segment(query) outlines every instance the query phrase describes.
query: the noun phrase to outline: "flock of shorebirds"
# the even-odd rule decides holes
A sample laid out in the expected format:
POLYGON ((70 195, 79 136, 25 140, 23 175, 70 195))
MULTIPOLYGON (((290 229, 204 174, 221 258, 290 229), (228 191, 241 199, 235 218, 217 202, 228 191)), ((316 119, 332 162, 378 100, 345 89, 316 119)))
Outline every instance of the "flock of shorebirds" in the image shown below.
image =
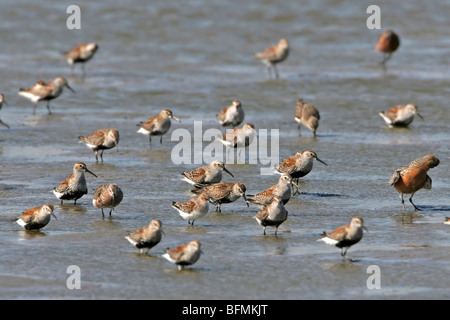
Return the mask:
MULTIPOLYGON (((298 180, 312 171, 314 161, 327 165, 314 151, 306 149, 284 159, 273 170, 280 175, 278 183, 254 195, 246 195, 246 187, 243 183, 221 182, 223 171, 234 177, 221 160, 216 160, 209 164, 190 171, 182 172, 182 180, 193 186, 192 193, 197 197, 185 202, 173 202, 172 206, 189 225, 193 226, 194 222, 207 214, 210 202, 216 206, 216 212, 221 212, 221 206, 235 201, 242 197, 247 205, 251 204, 261 208, 254 217, 266 236, 266 226, 275 227, 275 236, 279 226, 287 219, 288 215, 285 205, 298 191, 298 180)), ((433 155, 425 155, 396 170, 389 182, 400 195, 403 209, 405 209, 403 195, 410 194, 409 200, 416 210, 421 210, 411 201, 415 193, 422 188, 431 189, 431 179, 427 174, 428 170, 439 164, 439 159, 433 155)), ((234 100, 231 105, 218 112, 217 121, 224 127, 233 127, 219 140, 229 148, 244 148, 250 144, 255 135, 255 129, 252 123, 246 123, 239 127, 244 121, 245 115, 240 101, 234 100)), ((74 164, 72 174, 53 189, 54 195, 61 201, 76 201, 88 193, 85 172, 97 177, 82 161, 74 164)), ((330 232, 324 232, 322 237, 318 240, 341 249, 341 255, 345 260, 347 250, 362 239, 364 226, 362 217, 354 217, 349 224, 330 232)), ((51 114, 50 101, 60 96, 65 87, 75 92, 64 78, 60 77, 48 83, 41 81, 26 89, 20 89, 18 94, 34 102, 33 115, 39 101, 47 101, 48 114, 51 114)), ((85 136, 79 136, 79 142, 92 149, 98 163, 99 159, 103 162, 103 151, 118 147, 120 133, 115 129, 102 129, 85 136)), ((128 235, 126 239, 142 253, 146 253, 160 241, 163 235, 162 222, 158 219, 153 219, 149 225, 128 235)), ((136 125, 140 128, 137 132, 149 137, 150 149, 152 145, 152 136, 160 136, 160 145, 163 136, 171 128, 171 120, 181 121, 168 109, 164 109, 157 115, 136 125)), ((163 257, 177 265, 180 270, 185 266, 195 263, 202 253, 200 241, 194 240, 172 249, 167 249, 163 257)), ((49 222, 54 210, 54 206, 50 203, 24 211, 16 222, 26 230, 34 230, 44 228, 49 222)), ((267 66, 270 76, 280 77, 275 65, 287 59, 289 52, 289 41, 283 38, 279 43, 253 55, 267 66)), ((96 189, 93 199, 93 206, 100 209, 104 218, 104 209, 110 209, 109 214, 123 200, 123 192, 117 184, 105 184, 96 189)), ((300 99, 296 103, 294 119, 298 124, 298 131, 300 136, 302 126, 307 127, 315 137, 320 118, 319 110, 313 105, 300 99)), ((389 127, 407 126, 412 122, 415 115, 421 117, 416 106, 411 103, 404 106, 397 106, 379 114, 389 127)), ((72 68, 78 63, 82 64, 84 76, 84 64, 94 56, 98 48, 97 43, 86 43, 75 47, 64 56, 66 60, 72 68)), ((384 54, 382 63, 383 67, 400 45, 399 37, 390 29, 381 35, 374 49, 384 54)), ((3 95, 0 95, 0 106, 5 103, 3 95)), ((0 120, 0 124, 10 127, 0 120)))

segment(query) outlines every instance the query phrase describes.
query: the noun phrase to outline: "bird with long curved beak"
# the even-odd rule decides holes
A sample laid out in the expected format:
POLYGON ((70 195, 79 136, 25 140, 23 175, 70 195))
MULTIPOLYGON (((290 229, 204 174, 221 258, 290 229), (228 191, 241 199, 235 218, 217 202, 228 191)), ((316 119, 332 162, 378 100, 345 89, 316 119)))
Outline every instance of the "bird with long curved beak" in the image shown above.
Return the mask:
POLYGON ((88 193, 88 191, 85 177, 84 172, 88 172, 97 178, 97 176, 87 168, 85 164, 81 162, 76 162, 73 168, 73 172, 68 178, 64 180, 56 187, 52 190, 54 194, 57 198, 61 200, 61 204, 63 204, 63 200, 74 200, 74 204, 76 204, 76 201, 83 196, 88 193))

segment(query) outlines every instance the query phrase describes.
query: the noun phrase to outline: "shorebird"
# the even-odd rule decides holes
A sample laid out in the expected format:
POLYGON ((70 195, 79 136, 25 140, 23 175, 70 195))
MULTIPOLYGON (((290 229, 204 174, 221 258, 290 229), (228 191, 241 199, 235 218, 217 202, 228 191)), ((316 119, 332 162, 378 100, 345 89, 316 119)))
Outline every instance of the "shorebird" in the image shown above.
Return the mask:
POLYGON ((399 105, 392 108, 387 111, 383 111, 378 114, 383 118, 383 119, 389 127, 405 127, 409 125, 413 120, 415 115, 416 115, 422 119, 424 118, 418 113, 418 109, 416 105, 412 104, 408 104, 404 106, 399 105))
POLYGON ((246 123, 241 127, 235 128, 229 131, 220 138, 219 139, 225 146, 231 148, 246 147, 251 144, 253 140, 256 135, 255 126, 251 123, 246 123))
POLYGON ((308 150, 306 151, 299 151, 294 155, 292 155, 284 159, 279 165, 275 167, 275 172, 279 174, 287 173, 291 175, 292 179, 296 179, 296 183, 298 184, 299 178, 306 176, 312 170, 315 159, 316 160, 327 166, 325 162, 318 158, 317 154, 313 151, 308 150))
POLYGON ((58 186, 53 189, 53 192, 56 197, 61 200, 61 204, 63 204, 63 200, 74 200, 74 204, 76 204, 76 201, 84 195, 88 193, 88 191, 85 177, 84 172, 88 172, 94 176, 97 177, 94 173, 89 170, 84 163, 80 162, 75 162, 73 169, 73 173, 66 179, 61 182, 58 186))
POLYGON ((238 100, 233 100, 231 105, 221 110, 216 116, 220 124, 224 127, 230 126, 235 127, 242 123, 245 117, 241 102, 238 100))
POLYGON ((269 72, 269 76, 272 77, 271 69, 273 69, 275 74, 276 78, 280 78, 276 66, 276 64, 284 61, 288 56, 289 52, 289 43, 287 39, 283 38, 277 44, 257 53, 253 56, 258 59, 267 66, 269 72))
POLYGON ((412 199, 415 193, 422 188, 431 189, 432 185, 432 179, 427 174, 428 170, 437 166, 441 161, 434 155, 430 154, 421 157, 410 162, 408 166, 397 169, 389 180, 389 184, 394 187, 399 194, 401 199, 403 210, 405 210, 403 195, 406 194, 411 194, 409 200, 415 210, 421 210, 413 203, 412 199))
POLYGON ((50 221, 52 215, 57 219, 53 212, 54 208, 52 204, 47 203, 40 207, 35 207, 27 210, 22 213, 18 218, 16 222, 26 230, 37 230, 42 228, 46 226, 50 221))
POLYGON ((299 99, 296 104, 295 115, 294 119, 298 124, 298 132, 301 137, 301 125, 303 125, 313 132, 315 138, 316 136, 316 132, 319 125, 320 115, 319 110, 310 103, 306 103, 301 99, 299 99))
POLYGON ((338 228, 331 232, 323 232, 323 237, 316 241, 322 241, 329 245, 334 246, 341 249, 341 256, 346 260, 346 253, 349 248, 357 243, 362 239, 363 235, 363 229, 367 231, 367 228, 364 226, 362 217, 354 217, 349 224, 338 228))
POLYGON ((71 66, 71 71, 73 72, 75 63, 81 63, 83 75, 85 75, 85 63, 91 59, 94 55, 98 49, 98 44, 93 42, 89 43, 86 43, 78 45, 63 55, 69 65, 71 66))
POLYGON ((96 190, 94 194, 93 201, 93 207, 101 209, 102 215, 104 218, 104 213, 103 208, 110 208, 109 217, 111 214, 113 209, 120 204, 123 198, 123 193, 120 187, 116 184, 106 184, 99 186, 96 190))
POLYGON ((445 217, 445 219, 443 223, 444 224, 450 225, 450 217, 445 217))
POLYGON ((21 88, 18 94, 34 102, 33 113, 34 115, 36 112, 36 106, 39 101, 47 101, 47 105, 48 113, 51 114, 50 101, 58 97, 62 94, 64 86, 70 90, 75 93, 75 92, 69 85, 66 79, 61 77, 57 77, 51 82, 46 83, 43 81, 38 81, 32 86, 26 89, 21 88))
POLYGON ((152 219, 148 227, 144 227, 132 233, 125 237, 132 245, 139 249, 141 254, 147 254, 149 250, 158 244, 161 240, 162 236, 164 233, 162 229, 162 222, 158 219, 152 219))
POLYGON ((386 62, 390 59, 392 55, 398 48, 400 44, 399 36, 391 30, 387 30, 381 34, 376 44, 375 49, 377 51, 383 53, 383 59, 381 62, 382 65, 385 66, 386 62))
POLYGON ((263 228, 263 234, 266 235, 266 227, 271 226, 275 227, 275 235, 277 235, 278 228, 283 222, 287 220, 288 213, 284 206, 281 196, 274 196, 271 202, 263 207, 254 217, 257 221, 263 228))
POLYGON ((202 253, 200 241, 194 240, 186 244, 183 244, 172 249, 167 248, 166 253, 161 256, 171 262, 177 265, 179 271, 183 270, 184 267, 191 265, 198 261, 202 253))
MULTIPOLYGON (((246 201, 246 195, 245 197, 246 188, 243 183, 223 182, 219 183, 216 183, 201 189, 197 189, 190 191, 196 195, 205 194, 209 197, 210 202, 216 205, 216 212, 221 212, 221 204, 234 202, 241 197, 246 201)), ((247 205, 248 207, 248 203, 246 202, 247 205)))
POLYGON ((98 163, 98 152, 100 149, 101 153, 100 154, 101 162, 103 162, 103 154, 104 150, 112 149, 117 146, 117 150, 118 152, 119 134, 118 130, 114 129, 103 129, 94 132, 86 136, 79 136, 79 143, 83 143, 87 145, 91 149, 92 149, 95 154, 96 160, 98 163))
POLYGON ((181 217, 185 220, 187 220, 189 225, 193 226, 195 220, 203 217, 208 213, 209 205, 209 196, 205 193, 201 193, 197 198, 189 200, 183 203, 179 202, 172 202, 172 207, 178 211, 181 217))
POLYGON ((151 136, 160 136, 160 143, 162 146, 162 136, 170 129, 171 125, 171 119, 181 122, 178 118, 173 115, 171 110, 168 109, 164 109, 156 116, 150 118, 144 122, 140 122, 140 123, 136 125, 142 127, 136 132, 149 136, 150 147, 151 149, 151 136))
MULTIPOLYGON (((0 110, 2 109, 3 103, 7 105, 8 105, 5 100, 4 97, 4 95, 0 93, 0 110)), ((0 124, 4 125, 5 126, 9 129, 10 129, 9 125, 5 123, 0 119, 0 124)))
POLYGON ((190 171, 185 171, 181 173, 184 176, 182 180, 187 182, 190 184, 200 188, 212 184, 221 182, 222 178, 222 171, 226 172, 233 177, 234 177, 232 173, 226 169, 223 161, 219 160, 215 160, 208 165, 200 167, 190 171))
POLYGON ((269 204, 273 201, 274 197, 279 196, 284 206, 290 199, 292 194, 292 177, 288 174, 282 174, 278 181, 278 183, 259 193, 254 195, 247 195, 246 201, 255 205, 260 206, 264 206, 269 204))

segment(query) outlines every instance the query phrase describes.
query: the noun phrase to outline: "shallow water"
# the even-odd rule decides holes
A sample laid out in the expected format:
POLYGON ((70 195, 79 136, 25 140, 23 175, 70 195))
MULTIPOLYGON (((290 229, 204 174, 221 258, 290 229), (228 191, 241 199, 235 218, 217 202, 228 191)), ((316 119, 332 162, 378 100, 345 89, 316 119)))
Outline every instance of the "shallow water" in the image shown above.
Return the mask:
MULTIPOLYGON (((381 2, 382 29, 394 28, 401 37, 401 46, 384 72, 378 64, 382 57, 373 50, 380 31, 366 29, 368 2, 321 1, 307 2, 233 1, 134 1, 82 2, 82 30, 66 29, 66 7, 73 3, 1 1, 0 36, 2 40, 0 90, 8 100, 0 115, 12 130, 0 126, 0 297, 4 299, 325 299, 450 299, 449 260, 449 226, 442 224, 450 209, 449 144, 449 45, 448 3, 381 2), (194 121, 202 120, 203 129, 219 128, 214 115, 236 98, 242 102, 247 121, 259 129, 280 129, 279 160, 300 150, 314 150, 329 166, 316 163, 312 172, 300 182, 300 194, 285 205, 290 215, 275 237, 271 228, 265 237, 253 217, 259 209, 246 206, 242 199, 222 206, 222 214, 212 212, 190 227, 171 206, 171 202, 190 199, 189 186, 181 180, 180 172, 194 168, 199 164, 174 165, 170 152, 179 141, 170 141, 172 131, 183 127, 193 134, 194 121), (441 164, 430 171, 434 189, 418 191, 413 200, 423 211, 414 213, 408 201, 404 212, 397 194, 387 183, 394 170, 429 152, 439 156, 441 164), (358 262, 343 262, 337 249, 315 241, 321 233, 350 222, 352 216, 362 216, 369 231, 347 254, 358 262), (17 95, 18 88, 31 86, 37 80, 49 81, 59 75, 66 77, 76 93, 67 90, 51 104, 53 114, 49 116, 43 102, 32 116, 32 103, 17 95), (50 190, 67 177, 76 161, 83 161, 99 178, 87 175, 89 194, 78 200, 78 205, 59 203, 50 190), (164 109, 169 107, 182 123, 174 122, 161 147, 156 137, 151 151, 146 137, 136 133, 136 124, 164 109), (94 153, 77 141, 77 137, 109 126, 120 130, 119 150, 106 150, 103 163, 96 163, 94 153), (271 81, 264 66, 251 55, 283 37, 289 38, 292 48, 289 58, 277 67, 282 78, 271 81), (124 239, 128 232, 146 226, 153 217, 162 220, 165 238, 144 257, 124 239), (181 272, 161 257, 165 249, 194 239, 201 241, 204 254, 195 265, 181 272), (22 211, 49 202, 56 206, 56 218, 40 232, 26 232, 13 222, 22 211), (415 118, 409 129, 388 129, 377 113, 390 107, 410 102, 417 104, 424 119, 415 118), (124 199, 109 218, 102 219, 100 210, 91 206, 95 187, 105 183, 116 183, 124 190, 124 199), (60 54, 75 44, 95 40, 101 46, 94 59, 87 64, 84 78, 78 65, 73 75, 60 54), (299 138, 293 115, 297 98, 311 102, 322 112, 317 139, 305 128, 299 138), (81 290, 69 290, 66 285, 69 265, 79 265, 81 272, 81 290), (380 266, 381 289, 367 289, 370 265, 380 266)), ((262 164, 227 164, 235 179, 224 173, 224 181, 243 181, 250 195, 277 183, 278 175, 259 175, 262 164)))

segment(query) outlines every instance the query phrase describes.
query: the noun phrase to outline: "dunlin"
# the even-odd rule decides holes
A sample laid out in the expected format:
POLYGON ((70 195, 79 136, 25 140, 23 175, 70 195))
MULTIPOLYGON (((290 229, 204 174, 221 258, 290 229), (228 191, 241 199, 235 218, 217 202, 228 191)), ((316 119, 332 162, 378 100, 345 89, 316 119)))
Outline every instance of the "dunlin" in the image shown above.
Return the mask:
POLYGON ((151 146, 151 136, 160 136, 160 144, 162 144, 162 136, 170 129, 171 125, 171 119, 181 122, 178 118, 173 115, 171 110, 167 109, 164 109, 156 116, 150 118, 144 122, 140 122, 137 126, 142 127, 136 132, 149 136, 150 148, 151 146))
POLYGON ((354 217, 349 224, 338 228, 331 232, 323 232, 323 237, 316 241, 322 241, 329 245, 334 246, 341 249, 341 255, 345 260, 347 251, 349 248, 357 243, 362 239, 363 235, 363 229, 367 230, 363 223, 363 219, 360 217, 354 217))
POLYGON ((398 126, 401 127, 405 127, 409 125, 413 120, 415 115, 416 115, 422 119, 424 118, 418 113, 418 109, 416 105, 412 104, 408 104, 404 106, 396 106, 392 108, 387 111, 383 111, 378 114, 383 118, 383 119, 389 127, 394 127, 398 126))
POLYGON ((386 30, 388 31, 383 32, 380 36, 375 47, 375 50, 379 52, 383 53, 383 59, 380 63, 384 66, 386 62, 390 59, 392 55, 398 48, 400 44, 399 36, 391 30, 386 30))
POLYGON ((403 209, 405 209, 403 194, 411 194, 409 200, 415 209, 416 210, 421 210, 411 201, 415 193, 422 188, 431 189, 432 185, 432 179, 427 174, 428 170, 437 166, 441 161, 434 155, 430 154, 421 157, 410 162, 408 166, 397 169, 389 180, 389 184, 393 186, 400 195, 403 209))
POLYGON ((120 204, 123 198, 123 193, 120 187, 116 184, 106 184, 99 186, 96 190, 94 194, 93 201, 93 207, 101 209, 102 215, 104 218, 104 213, 103 208, 110 208, 109 217, 111 214, 113 209, 120 204))
POLYGON ((162 255, 165 259, 177 265, 179 272, 185 267, 193 264, 198 261, 202 253, 200 241, 194 240, 186 244, 183 244, 172 249, 167 248, 166 253, 162 255))
POLYGON ((450 217, 445 217, 445 219, 443 223, 444 224, 450 225, 450 217))
MULTIPOLYGON (((4 97, 4 95, 0 93, 0 110, 2 109, 3 103, 7 105, 8 105, 5 100, 4 97)), ((5 123, 0 119, 0 124, 4 125, 5 126, 9 129, 10 129, 9 125, 8 125, 5 123)))
POLYGON ((149 250, 158 244, 161 240, 162 236, 164 233, 162 229, 162 222, 158 219, 152 219, 148 227, 144 227, 132 233, 125 237, 132 245, 139 249, 141 254, 148 253, 149 250))
POLYGON ((254 195, 247 195, 247 202, 254 204, 258 206, 263 206, 267 205, 273 201, 274 197, 279 196, 285 205, 290 199, 292 194, 292 177, 288 174, 282 174, 278 181, 278 183, 259 193, 254 195))
POLYGON ((112 149, 117 146, 117 150, 118 152, 119 134, 118 130, 114 129, 103 129, 94 132, 86 136, 79 136, 79 143, 83 143, 87 145, 91 149, 95 152, 96 161, 98 162, 98 151, 101 150, 100 157, 103 163, 103 154, 104 150, 112 149))
POLYGON ((277 235, 278 228, 283 222, 287 220, 288 213, 284 206, 281 196, 274 196, 271 202, 263 207, 254 217, 257 221, 263 228, 263 234, 266 235, 266 227, 271 226, 275 227, 275 235, 277 235))
POLYGON ((255 126, 251 123, 247 123, 242 126, 229 131, 220 138, 219 139, 226 147, 233 148, 237 148, 246 147, 251 144, 254 139, 256 135, 255 126))
POLYGON ((36 112, 36 106, 39 101, 47 101, 47 105, 48 113, 51 114, 50 105, 50 101, 58 97, 62 94, 64 86, 70 90, 75 93, 75 92, 69 85, 66 79, 61 77, 57 77, 51 82, 46 83, 42 81, 39 81, 35 84, 27 89, 21 88, 18 94, 34 102, 33 113, 34 115, 36 112))
POLYGON ((61 200, 61 204, 63 204, 63 200, 74 200, 74 204, 76 204, 76 201, 84 195, 88 193, 88 191, 85 177, 84 172, 88 172, 94 176, 97 177, 94 173, 89 170, 84 163, 80 162, 74 163, 73 173, 66 179, 61 182, 58 186, 53 189, 53 192, 56 197, 61 200))
POLYGON ((223 161, 219 160, 215 160, 208 165, 197 168, 193 170, 189 171, 182 172, 183 178, 182 180, 187 182, 192 185, 202 187, 215 183, 221 182, 222 178, 222 171, 226 172, 233 177, 234 177, 232 173, 226 169, 223 161))
POLYGON ((35 207, 27 210, 22 213, 18 218, 16 222, 26 230, 36 230, 40 229, 44 227, 49 223, 51 219, 51 214, 57 219, 53 212, 54 208, 53 205, 48 203, 40 207, 35 207))
POLYGON ((305 102, 301 99, 299 99, 296 104, 295 115, 294 119, 298 124, 298 129, 299 137, 301 134, 301 125, 303 125, 313 132, 315 138, 317 129, 319 125, 320 115, 319 111, 314 105, 305 102))
POLYGON ((230 126, 235 127, 242 123, 244 119, 245 115, 242 106, 241 102, 238 100, 234 100, 231 105, 223 109, 216 115, 218 120, 220 124, 224 127, 230 126))
POLYGON ((78 45, 65 54, 64 57, 68 63, 71 67, 72 73, 74 68, 74 64, 81 62, 83 75, 85 74, 85 63, 91 59, 94 55, 98 49, 98 44, 93 42, 91 43, 86 43, 78 45))
POLYGON ((216 205, 216 212, 221 212, 221 204, 234 202, 242 196, 246 202, 247 200, 245 195, 246 189, 244 183, 222 182, 220 183, 216 183, 201 189, 192 190, 192 193, 199 195, 203 193, 209 197, 210 202, 216 205))
POLYGON ((300 178, 305 176, 313 169, 314 160, 316 160, 327 166, 325 162, 318 158, 317 154, 313 151, 308 150, 306 151, 299 151, 294 155, 292 155, 284 159, 279 165, 275 167, 275 172, 279 174, 287 173, 291 175, 292 179, 296 179, 297 184, 299 179, 300 178))
POLYGON ((271 70, 273 69, 275 74, 276 78, 280 78, 277 70, 276 65, 277 64, 284 61, 288 57, 289 51, 289 44, 288 39, 282 38, 277 45, 272 46, 262 51, 255 54, 254 57, 258 59, 268 67, 269 75, 272 76, 271 70))
POLYGON ((205 193, 201 193, 198 197, 187 201, 183 203, 179 202, 172 202, 172 207, 178 211, 180 215, 183 219, 188 221, 188 224, 192 226, 194 225, 194 221, 204 216, 208 213, 209 205, 209 196, 205 193))

